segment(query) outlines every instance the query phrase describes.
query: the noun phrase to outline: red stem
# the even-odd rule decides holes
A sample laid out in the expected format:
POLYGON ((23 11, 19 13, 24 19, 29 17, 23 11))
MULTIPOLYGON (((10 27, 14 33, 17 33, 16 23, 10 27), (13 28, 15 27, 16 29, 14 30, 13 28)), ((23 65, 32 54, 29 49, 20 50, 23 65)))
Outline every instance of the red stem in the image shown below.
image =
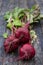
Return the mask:
POLYGON ((28 28, 30 24, 29 21, 25 24, 25 26, 23 27, 28 28))
POLYGON ((14 35, 14 34, 17 29, 13 26, 12 29, 12 35, 14 35))

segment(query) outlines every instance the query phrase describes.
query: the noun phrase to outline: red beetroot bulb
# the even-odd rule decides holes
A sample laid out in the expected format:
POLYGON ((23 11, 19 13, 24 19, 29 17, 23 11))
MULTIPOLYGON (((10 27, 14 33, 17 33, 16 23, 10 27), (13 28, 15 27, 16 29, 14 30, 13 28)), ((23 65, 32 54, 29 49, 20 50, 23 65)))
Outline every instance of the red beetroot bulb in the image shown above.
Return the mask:
POLYGON ((30 33, 28 29, 22 28, 18 28, 15 33, 16 38, 18 38, 22 36, 23 36, 21 40, 19 41, 22 42, 26 42, 30 40, 30 33))
POLYGON ((17 29, 15 32, 15 37, 18 38, 21 36, 23 36, 21 40, 19 41, 23 43, 26 42, 28 42, 30 39, 30 31, 28 30, 29 24, 29 23, 28 21, 25 25, 25 26, 22 27, 17 29))
POLYGON ((19 52, 19 57, 15 60, 21 60, 28 59, 32 59, 35 55, 35 50, 33 46, 29 43, 24 44, 20 49, 19 52))
POLYGON ((18 46, 18 39, 11 35, 4 41, 4 48, 7 54, 8 53, 14 51, 18 46), (17 44, 16 45, 16 43, 17 43, 17 44))

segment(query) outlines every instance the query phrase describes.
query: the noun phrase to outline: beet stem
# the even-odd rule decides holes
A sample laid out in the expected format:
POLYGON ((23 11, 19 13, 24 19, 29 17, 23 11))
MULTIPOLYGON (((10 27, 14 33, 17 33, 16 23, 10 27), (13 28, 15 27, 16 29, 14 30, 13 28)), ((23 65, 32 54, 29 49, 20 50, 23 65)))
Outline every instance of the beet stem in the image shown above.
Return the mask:
POLYGON ((27 22, 24 27, 28 29, 30 23, 28 22, 27 22))
POLYGON ((12 30, 12 35, 14 35, 16 29, 13 25, 12 30))

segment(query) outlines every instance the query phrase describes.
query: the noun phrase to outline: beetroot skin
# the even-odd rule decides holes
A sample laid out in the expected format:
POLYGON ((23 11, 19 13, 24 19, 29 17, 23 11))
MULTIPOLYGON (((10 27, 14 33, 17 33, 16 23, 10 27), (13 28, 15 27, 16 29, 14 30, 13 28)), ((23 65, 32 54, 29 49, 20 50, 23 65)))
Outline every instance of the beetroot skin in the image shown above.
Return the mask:
POLYGON ((14 51, 18 46, 18 39, 16 38, 12 35, 10 35, 4 42, 4 48, 7 54, 8 53, 14 51), (17 44, 16 45, 16 43, 17 43, 17 44))
POLYGON ((25 43, 29 41, 30 39, 30 33, 28 29, 29 25, 29 23, 28 23, 26 24, 25 25, 25 26, 17 29, 15 32, 15 37, 18 38, 22 36, 23 36, 21 40, 19 41, 23 43, 25 42, 25 43))
POLYGON ((18 37, 23 36, 21 40, 19 41, 23 43, 25 42, 28 42, 30 39, 30 34, 28 29, 22 28, 18 28, 15 33, 16 38, 20 38, 18 37))
POLYGON ((23 36, 21 40, 19 41, 23 43, 25 42, 25 43, 29 41, 30 39, 30 33, 28 29, 29 27, 29 22, 27 22, 23 27, 19 28, 15 31, 15 37, 18 38, 22 36, 23 36))
POLYGON ((17 60, 29 59, 32 59, 35 55, 35 50, 33 46, 31 44, 27 43, 25 44, 20 48, 19 53, 19 58, 17 60))

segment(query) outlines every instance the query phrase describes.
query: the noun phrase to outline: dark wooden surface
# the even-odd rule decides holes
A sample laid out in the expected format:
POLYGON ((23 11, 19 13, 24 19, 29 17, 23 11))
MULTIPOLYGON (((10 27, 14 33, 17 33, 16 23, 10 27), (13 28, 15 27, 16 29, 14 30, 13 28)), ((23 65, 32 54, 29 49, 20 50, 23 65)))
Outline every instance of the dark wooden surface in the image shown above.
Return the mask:
MULTIPOLYGON (((43 65, 43 20, 42 20, 37 24, 34 25, 34 30, 35 30, 38 37, 34 45, 34 46, 36 50, 36 55, 34 59, 30 61, 29 60, 27 61, 22 61, 14 62, 14 58, 18 57, 17 56, 17 54, 7 54, 4 52, 3 45, 4 40, 2 36, 2 35, 6 30, 6 20, 5 22, 3 17, 5 13, 5 12, 9 10, 10 12, 14 7, 18 6, 22 8, 23 6, 24 8, 29 7, 29 8, 34 4, 36 4, 36 1, 32 0, 0 0, 0 65, 43 65), (40 22, 41 22, 41 23, 40 24, 40 22), (40 63, 40 61, 41 61, 41 62, 40 63)), ((43 0, 37 0, 37 2, 40 6, 41 7, 40 10, 41 8, 41 13, 43 13, 43 0)))

